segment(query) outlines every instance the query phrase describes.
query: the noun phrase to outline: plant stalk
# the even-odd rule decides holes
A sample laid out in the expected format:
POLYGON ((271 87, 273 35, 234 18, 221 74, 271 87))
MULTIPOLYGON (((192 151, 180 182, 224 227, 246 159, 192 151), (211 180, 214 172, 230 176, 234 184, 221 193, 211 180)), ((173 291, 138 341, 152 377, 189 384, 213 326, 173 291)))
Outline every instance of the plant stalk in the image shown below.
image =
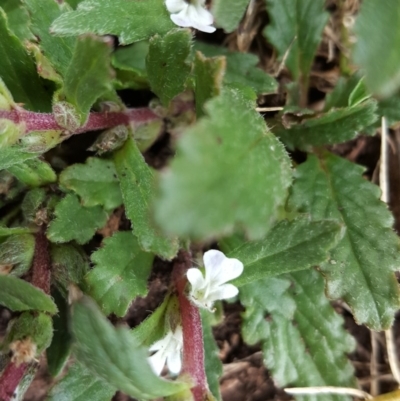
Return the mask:
POLYGON ((9 401, 12 399, 15 392, 20 382, 23 378, 27 370, 28 365, 24 363, 18 366, 14 363, 10 362, 6 367, 2 374, 0 378, 0 401, 9 401))

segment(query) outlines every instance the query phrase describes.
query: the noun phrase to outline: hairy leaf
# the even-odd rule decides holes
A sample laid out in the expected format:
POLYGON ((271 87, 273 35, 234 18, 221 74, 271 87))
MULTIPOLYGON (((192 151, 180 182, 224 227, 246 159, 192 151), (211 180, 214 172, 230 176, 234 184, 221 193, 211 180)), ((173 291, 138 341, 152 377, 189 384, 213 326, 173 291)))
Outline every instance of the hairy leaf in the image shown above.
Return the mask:
POLYGON ((121 44, 127 44, 146 39, 156 34, 162 35, 166 33, 171 29, 175 27, 170 18, 163 0, 148 0, 144 1, 138 0, 114 0, 111 2, 108 0, 87 0, 80 3, 76 11, 66 13, 59 17, 53 24, 51 29, 53 33, 64 36, 78 35, 86 33, 95 33, 101 35, 111 34, 118 36, 121 44))
POLYGON ((186 86, 186 82, 191 70, 191 66, 188 60, 191 50, 191 43, 192 35, 190 30, 175 29, 169 32, 164 36, 156 35, 150 39, 149 51, 146 60, 146 68, 151 89, 161 100, 166 107, 175 96, 184 91, 186 86))
POLYGON ((319 146, 344 142, 353 139, 365 128, 372 124, 377 120, 376 109, 376 101, 370 100, 362 103, 355 106, 331 110, 324 114, 316 118, 305 119, 302 123, 293 125, 290 129, 276 129, 275 132, 288 147, 295 148, 306 149, 311 146, 319 146))
POLYGON ((67 375, 62 378, 59 382, 54 385, 50 391, 48 401, 87 401, 91 400, 102 401, 109 401, 117 390, 102 379, 96 376, 81 364, 76 362, 71 366, 69 367, 67 375))
POLYGON ((161 193, 156 204, 156 217, 161 226, 168 232, 180 235, 204 239, 230 232, 237 226, 245 228, 253 239, 263 236, 277 216, 278 208, 284 202, 291 179, 290 161, 280 142, 268 131, 263 120, 254 109, 253 104, 236 91, 228 91, 211 100, 206 107, 209 117, 201 119, 195 126, 190 127, 178 143, 178 152, 171 164, 171 168, 161 178, 161 193))
POLYGON ((0 243, 0 274, 6 274, 10 272, 13 276, 20 276, 26 273, 29 269, 31 265, 34 253, 35 242, 33 234, 18 234, 16 235, 12 235, 6 238, 5 241, 0 243))
POLYGON ((101 307, 102 311, 107 315, 113 313, 121 317, 125 315, 132 300, 138 296, 144 296, 147 291, 147 282, 152 266, 154 256, 141 250, 137 241, 131 232, 117 232, 111 237, 105 239, 102 248, 92 254, 91 259, 94 264, 94 268, 85 277, 88 287, 88 294, 92 296, 98 303, 101 307))
POLYGON ((32 159, 16 164, 7 169, 13 175, 20 181, 26 185, 33 187, 37 187, 56 182, 57 178, 56 174, 48 163, 39 159, 32 159))
POLYGON ((47 312, 54 314, 57 312, 57 307, 49 296, 29 283, 21 279, 8 275, 0 275, 0 304, 14 311, 37 310, 47 312))
MULTIPOLYGON (((343 320, 334 310, 324 295, 324 285, 322 277, 312 270, 298 272, 282 277, 263 280, 242 287, 240 294, 241 301, 246 308, 243 318, 243 326, 242 330, 245 341, 251 344, 261 341, 266 365, 271 371, 275 381, 281 386, 287 385, 303 387, 327 385, 331 386, 356 387, 353 368, 345 355, 354 349, 354 340, 343 328, 343 320)), ((324 401, 339 401, 348 400, 348 397, 329 395, 324 395, 324 401)), ((298 399, 310 401, 318 401, 321 397, 315 396, 305 396, 298 399)))
POLYGON ((15 102, 23 103, 26 109, 35 111, 46 112, 51 110, 51 98, 50 94, 46 92, 36 71, 35 65, 32 59, 27 53, 19 39, 9 30, 6 15, 0 7, 0 35, 1 39, 0 44, 0 78, 2 79, 14 98, 15 102))
POLYGON ((216 21, 217 26, 224 28, 225 32, 229 33, 235 30, 238 26, 246 10, 247 5, 249 4, 249 0, 215 0, 212 5, 212 13, 216 21))
MULTIPOLYGON (((238 286, 267 277, 275 276, 294 271, 308 269, 321 263, 328 259, 328 251, 336 245, 343 235, 342 227, 336 221, 311 221, 307 218, 301 217, 291 221, 281 221, 271 229, 264 240, 249 242, 245 242, 236 248, 228 252, 228 256, 239 259, 244 265, 244 271, 241 276, 232 282, 238 286)), ((220 245, 224 250, 224 241, 220 245)))
POLYGON ((147 361, 148 354, 146 349, 139 346, 132 336, 129 330, 123 327, 114 328, 101 313, 98 308, 91 299, 86 297, 74 304, 72 316, 72 328, 76 341, 75 350, 76 358, 92 371, 113 386, 133 397, 141 399, 151 399, 176 393, 187 388, 187 384, 180 382, 168 382, 156 376, 147 361))
POLYGON ((80 123, 83 125, 86 121, 91 107, 97 99, 107 91, 111 89, 111 83, 113 76, 112 71, 110 67, 111 43, 109 39, 104 39, 91 36, 85 36, 78 39, 71 61, 66 72, 63 90, 69 102, 75 106, 80 116, 80 123))
POLYGON ((154 253, 168 259, 174 258, 178 250, 178 245, 176 240, 167 238, 160 233, 155 227, 150 213, 155 191, 153 173, 151 169, 145 162, 141 153, 132 139, 128 139, 123 147, 115 153, 114 159, 120 182, 121 189, 127 216, 131 220, 134 232, 137 237, 142 248, 147 251, 154 253))
POLYGON ((50 62, 54 68, 61 76, 65 77, 67 70, 72 58, 74 49, 76 42, 76 38, 62 38, 52 35, 49 30, 53 21, 69 9, 69 7, 54 0, 23 0, 29 10, 32 24, 32 32, 37 36, 40 49, 41 49, 44 55, 50 62))
POLYGON ((246 86, 250 87, 258 94, 265 94, 277 92, 277 83, 275 79, 260 69, 256 67, 259 61, 258 57, 254 54, 229 51, 227 48, 208 44, 201 42, 195 42, 195 49, 203 53, 205 56, 209 57, 226 56, 226 72, 224 76, 224 83, 229 85, 240 86, 238 87, 246 86))
POLYGON ((81 205, 76 195, 69 194, 59 202, 55 208, 55 218, 50 224, 47 231, 47 236, 50 241, 58 243, 61 242, 67 242, 73 240, 80 244, 83 244, 89 241, 95 233, 96 230, 104 226, 107 220, 107 214, 100 206, 90 207, 85 207, 81 205))
POLYGON ((378 0, 370 0, 363 3, 361 9, 356 21, 355 31, 357 39, 354 49, 353 57, 355 62, 366 72, 366 83, 368 87, 373 93, 383 97, 389 96, 398 90, 400 86, 400 54, 396 50, 400 45, 400 35, 398 31, 391 28, 400 24, 400 4, 397 2, 387 2, 383 3, 378 0))
POLYGON ((29 28, 30 22, 29 16, 27 10, 22 5, 21 0, 1 0, 0 5, 6 13, 9 26, 11 30, 20 40, 22 43, 26 40, 30 40, 34 38, 29 28))
POLYGON ((63 170, 59 179, 62 186, 71 190, 78 194, 82 200, 83 205, 88 207, 93 206, 100 205, 109 210, 115 209, 122 204, 122 199, 115 167, 113 162, 109 160, 91 157, 87 159, 85 164, 75 164, 63 170))
POLYGON ((276 49, 281 60, 288 54, 285 63, 296 81, 300 81, 305 88, 308 86, 309 74, 316 50, 321 40, 322 32, 328 20, 328 13, 324 11, 324 0, 282 0, 278 1, 270 0, 266 0, 267 10, 270 18, 270 22, 264 30, 264 34, 276 49))
POLYGON ((393 272, 398 269, 400 261, 400 247, 398 238, 392 229, 393 219, 385 204, 379 200, 379 188, 362 178, 363 168, 337 156, 326 154, 319 158, 310 155, 307 162, 299 166, 296 172, 296 178, 289 204, 293 208, 301 212, 310 213, 314 219, 331 218, 338 220, 346 227, 345 235, 336 247, 331 251, 329 260, 321 265, 321 270, 327 281, 328 296, 334 299, 343 298, 352 309, 358 324, 364 323, 373 330, 387 329, 391 325, 395 311, 399 308, 399 291, 397 281, 393 272))

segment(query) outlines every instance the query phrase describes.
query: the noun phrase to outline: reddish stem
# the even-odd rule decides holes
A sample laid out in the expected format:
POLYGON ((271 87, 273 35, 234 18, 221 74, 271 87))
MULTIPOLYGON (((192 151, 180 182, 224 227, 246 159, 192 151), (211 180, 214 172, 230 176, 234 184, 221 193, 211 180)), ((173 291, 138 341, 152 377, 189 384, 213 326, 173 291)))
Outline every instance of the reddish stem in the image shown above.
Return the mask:
POLYGON ((32 269, 32 278, 31 283, 36 287, 40 289, 46 293, 46 294, 50 294, 51 270, 51 261, 49 251, 49 246, 47 238, 45 234, 45 225, 40 230, 40 231, 35 234, 35 246, 33 262, 32 269))
MULTIPOLYGON (((71 133, 76 134, 85 132, 110 128, 120 125, 127 125, 130 123, 136 123, 140 124, 160 119, 150 108, 139 108, 135 109, 131 109, 121 112, 96 112, 90 113, 88 120, 84 126, 71 133)), ((10 111, 0 110, 0 119, 8 119, 16 123, 24 123, 26 127, 26 133, 34 131, 59 130, 66 130, 58 125, 52 113, 42 113, 32 112, 21 109, 15 109, 10 111)))
POLYGON ((209 391, 204 366, 204 348, 201 318, 198 308, 192 304, 186 296, 185 289, 187 283, 186 272, 192 265, 191 256, 189 252, 181 250, 174 262, 173 278, 177 289, 183 332, 183 361, 182 372, 187 373, 194 379, 195 385, 191 390, 195 401, 203 401, 206 397, 209 391))
POLYGON ((27 364, 20 364, 18 367, 14 362, 10 362, 6 367, 2 374, 0 378, 0 401, 10 401, 12 398, 20 382, 24 376, 28 366, 27 364))

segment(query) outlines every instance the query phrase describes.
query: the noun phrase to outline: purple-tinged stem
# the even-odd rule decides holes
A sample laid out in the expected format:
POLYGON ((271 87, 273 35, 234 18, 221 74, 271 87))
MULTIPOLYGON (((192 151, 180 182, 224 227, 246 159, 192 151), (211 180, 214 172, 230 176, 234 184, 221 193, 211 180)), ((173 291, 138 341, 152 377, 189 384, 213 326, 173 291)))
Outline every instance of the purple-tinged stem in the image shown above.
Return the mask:
POLYGON ((190 253, 186 251, 181 250, 174 262, 174 266, 173 275, 175 284, 178 294, 178 298, 182 324, 183 334, 183 359, 182 372, 187 373, 194 379, 195 383, 191 390, 195 401, 203 401, 206 397, 208 393, 208 387, 204 365, 204 348, 201 318, 198 308, 190 302, 185 293, 185 288, 187 283, 186 272, 188 268, 192 267, 192 262, 190 253))
POLYGON ((35 234, 35 246, 33 262, 32 269, 32 275, 31 284, 40 289, 47 294, 50 294, 51 274, 51 260, 49 252, 49 246, 47 238, 45 234, 45 225, 35 234))
POLYGON ((0 401, 10 401, 12 398, 20 382, 23 378, 27 370, 28 365, 24 363, 17 366, 14 362, 10 362, 5 369, 0 377, 0 401))
MULTIPOLYGON (((139 124, 161 119, 150 108, 138 108, 136 109, 131 109, 121 112, 94 112, 89 114, 88 120, 85 125, 79 128, 70 134, 77 134, 90 131, 112 128, 121 125, 127 125, 130 123, 135 123, 139 124)), ((26 133, 34 131, 61 130, 65 130, 56 121, 53 114, 49 113, 42 113, 32 112, 20 109, 15 109, 10 111, 0 110, 0 119, 8 119, 18 124, 24 122, 26 133)))

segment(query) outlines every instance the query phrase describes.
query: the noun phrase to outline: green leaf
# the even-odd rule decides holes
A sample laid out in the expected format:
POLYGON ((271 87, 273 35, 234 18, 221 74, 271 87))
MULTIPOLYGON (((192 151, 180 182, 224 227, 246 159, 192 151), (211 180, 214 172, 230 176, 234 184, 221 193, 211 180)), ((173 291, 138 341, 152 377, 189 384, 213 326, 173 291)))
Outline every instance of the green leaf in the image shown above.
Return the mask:
MULTIPOLYGON (((252 242, 244 242, 235 249, 228 251, 228 256, 239 259, 244 265, 244 271, 241 276, 233 281, 235 285, 240 286, 253 281, 294 271, 308 269, 321 263, 328 259, 328 251, 336 245, 344 234, 341 226, 336 221, 312 221, 305 217, 299 217, 292 221, 282 221, 275 225, 268 233, 265 239, 252 242)), ((225 250, 224 240, 219 244, 225 250)))
POLYGON ((223 366, 218 354, 219 354, 219 349, 217 345, 213 336, 211 321, 210 312, 205 310, 201 310, 202 327, 204 347, 204 353, 205 357, 204 366, 206 373, 207 378, 207 382, 209 386, 211 392, 217 401, 221 401, 220 387, 219 380, 222 375, 223 371, 223 366))
POLYGON ((26 193, 22 202, 21 207, 25 220, 30 223, 36 223, 38 215, 39 210, 44 206, 46 199, 46 193, 45 189, 41 188, 34 188, 26 193))
POLYGON ((353 56, 354 61, 366 72, 366 83, 371 92, 382 97, 388 97, 399 89, 400 85, 400 54, 394 50, 400 47, 400 36, 398 31, 391 28, 400 24, 400 3, 396 2, 386 2, 383 4, 378 0, 371 0, 363 3, 359 14, 356 21, 355 31, 357 39, 354 49, 353 56))
POLYGON ((68 297, 68 288, 71 283, 82 287, 84 278, 89 269, 89 261, 84 251, 79 247, 73 244, 66 244, 58 245, 52 244, 50 252, 51 252, 52 268, 52 277, 59 291, 64 297, 68 297))
POLYGON ((13 175, 20 181, 26 185, 33 187, 37 187, 46 185, 57 181, 57 177, 54 171, 48 163, 39 159, 32 159, 21 163, 15 164, 8 168, 8 171, 13 175))
POLYGON ((35 65, 32 59, 27 53, 19 39, 9 30, 6 15, 0 7, 0 35, 1 39, 0 46, 0 76, 11 93, 16 103, 23 103, 25 108, 34 111, 46 112, 51 110, 51 96, 44 88, 36 71, 35 65))
POLYGON ((117 232, 111 237, 105 239, 102 248, 92 254, 91 259, 94 264, 94 268, 87 274, 85 278, 88 288, 88 294, 94 298, 101 307, 102 311, 107 315, 113 313, 121 317, 125 315, 132 300, 138 296, 144 296, 147 292, 147 282, 152 266, 154 256, 141 250, 137 241, 131 232, 117 232))
POLYGON ((39 1, 35 0, 23 0, 27 7, 30 13, 32 25, 32 32, 38 37, 39 47, 58 73, 65 77, 69 65, 73 56, 73 51, 75 46, 76 40, 75 38, 62 38, 52 35, 49 30, 53 21, 69 9, 69 7, 64 4, 60 4, 56 1, 52 0, 43 0, 39 1))
POLYGON ((184 91, 186 87, 186 82, 191 70, 191 65, 188 61, 191 50, 192 35, 190 30, 175 29, 162 36, 156 35, 150 39, 149 51, 146 60, 146 68, 151 89, 161 100, 166 107, 174 97, 184 91))
POLYGON ((113 75, 110 65, 111 49, 111 43, 110 39, 98 38, 94 36, 85 36, 78 39, 71 61, 66 72, 63 90, 69 102, 75 106, 80 116, 80 122, 82 126, 85 123, 91 107, 100 96, 110 89, 113 75))
POLYGON ((23 227, 10 227, 12 228, 0 226, 0 238, 3 237, 7 237, 13 235, 24 234, 28 234, 32 232, 33 231, 29 228, 23 227))
POLYGON ((54 331, 52 341, 46 352, 47 366, 49 371, 53 377, 58 376, 62 371, 70 355, 72 343, 72 338, 68 326, 69 312, 68 303, 57 290, 52 293, 58 308, 59 313, 53 316, 53 325, 54 331))
POLYGON ((173 160, 169 171, 162 175, 160 185, 161 193, 156 203, 156 217, 161 226, 168 232, 183 236, 191 236, 198 239, 208 239, 231 232, 237 227, 244 227, 252 239, 259 238, 264 235, 277 216, 279 206, 284 203, 291 180, 290 161, 281 143, 268 131, 264 121, 254 109, 254 104, 246 99, 237 91, 226 91, 220 96, 209 101, 206 107, 209 117, 201 119, 197 124, 189 128, 179 141, 177 154, 173 160))
POLYGON ((195 49, 203 53, 205 56, 209 57, 226 56, 226 73, 224 77, 224 83, 228 85, 245 86, 251 87, 257 94, 266 94, 276 92, 278 87, 276 80, 271 76, 266 73, 259 68, 256 67, 259 62, 259 59, 256 55, 248 53, 233 52, 223 47, 211 45, 201 42, 195 42, 195 49))
POLYGON ((107 214, 100 206, 90 207, 85 207, 81 205, 77 196, 72 194, 69 194, 59 202, 55 208, 55 218, 50 224, 47 231, 47 236, 50 241, 55 242, 66 242, 74 240, 79 244, 83 244, 89 241, 93 236, 97 230, 105 225, 107 221, 107 214))
POLYGON ((0 304, 14 311, 37 310, 47 312, 54 314, 57 312, 57 308, 53 301, 42 291, 25 281, 15 277, 7 275, 0 275, 0 286, 1 290, 0 295, 0 304))
POLYGON ((226 67, 226 61, 224 57, 218 57, 208 58, 204 57, 202 53, 196 52, 194 64, 195 86, 195 92, 196 114, 198 118, 202 117, 205 113, 204 107, 207 101, 214 97, 218 96, 221 93, 222 85, 226 67))
POLYGON ((116 389, 100 378, 91 373, 89 370, 79 363, 75 363, 69 367, 67 375, 62 378, 59 382, 54 385, 50 391, 48 401, 87 401, 91 400, 102 401, 110 401, 116 389))
POLYGON ((187 383, 177 382, 168 382, 155 375, 147 361, 148 354, 146 349, 139 346, 133 338, 129 329, 122 327, 114 328, 101 313, 98 308, 90 298, 85 297, 74 305, 72 316, 72 328, 76 342, 75 347, 75 352, 77 359, 107 382, 130 396, 141 399, 151 399, 173 394, 188 388, 187 383))
POLYGON ((165 237, 154 227, 151 214, 151 205, 153 201, 155 190, 153 173, 150 167, 146 164, 142 155, 132 139, 128 139, 123 147, 114 153, 114 160, 119 179, 127 216, 131 220, 134 232, 138 239, 139 243, 144 250, 162 256, 163 258, 170 259, 174 257, 178 250, 178 244, 176 240, 165 237))
POLYGON ((296 81, 300 81, 305 90, 308 86, 309 74, 316 50, 321 40, 323 30, 327 22, 329 15, 324 9, 325 4, 325 0, 284 0, 278 1, 266 0, 267 10, 270 18, 270 22, 264 30, 264 34, 276 49, 281 60, 288 53, 285 63, 296 81))
POLYGON ((387 120, 389 127, 400 121, 400 94, 395 94, 395 95, 383 100, 378 102, 378 108, 377 112, 380 117, 385 116, 387 120))
POLYGON ((400 261, 400 246, 398 238, 392 229, 393 219, 385 204, 379 200, 380 189, 362 177, 363 168, 346 160, 330 154, 324 154, 320 159, 315 156, 309 156, 307 162, 300 165, 296 172, 296 179, 289 202, 290 207, 302 212, 310 213, 314 219, 336 219, 346 227, 345 235, 336 247, 331 251, 329 260, 321 265, 321 271, 326 279, 328 296, 334 299, 343 298, 352 309, 356 320, 360 324, 364 323, 370 328, 376 330, 387 329, 392 323, 394 314, 400 305, 398 284, 393 272, 398 269, 400 261))
POLYGON ((26 40, 30 40, 34 38, 32 34, 29 29, 30 21, 29 15, 27 11, 22 5, 20 0, 1 0, 0 5, 6 13, 9 26, 11 30, 20 40, 22 43, 26 40))
POLYGON ((14 276, 20 276, 26 273, 30 268, 33 259, 35 243, 34 236, 31 234, 18 234, 16 235, 12 235, 8 237, 4 241, 0 243, 0 274, 9 272, 14 276))
MULTIPOLYGON (((343 318, 337 314, 324 295, 324 286, 323 279, 314 270, 308 270, 295 273, 284 277, 265 280, 242 287, 240 293, 241 301, 246 308, 243 318, 243 326, 242 330, 245 341, 251 344, 261 341, 266 366, 272 373, 274 379, 281 388, 287 385, 297 387, 322 386, 356 387, 353 368, 346 354, 353 351, 355 343, 353 339, 343 328, 343 318)), ((323 395, 323 401, 339 401, 349 400, 349 397, 329 395, 323 395)), ((321 400, 320 396, 301 396, 300 400, 315 401, 321 400)))
POLYGON ((296 124, 288 129, 276 128, 275 132, 284 143, 290 148, 295 148, 306 149, 311 146, 318 146, 345 142, 355 138, 365 128, 374 123, 377 119, 376 111, 377 107, 376 101, 370 100, 355 106, 331 110, 315 118, 306 118, 303 123, 296 124))
POLYGON ((126 47, 120 47, 113 53, 112 60, 112 66, 115 68, 116 72, 117 89, 124 89, 128 88, 133 89, 147 89, 149 85, 147 77, 146 64, 146 58, 149 49, 149 45, 147 41, 142 41, 126 47))
POLYGON ((59 17, 53 24, 51 28, 53 33, 64 36, 80 35, 86 33, 95 33, 99 35, 106 35, 108 34, 117 35, 121 44, 127 44, 146 39, 156 34, 162 35, 166 33, 171 29, 175 27, 166 8, 163 0, 133 0, 128 2, 125 0, 115 0, 111 2, 108 0, 87 0, 80 3, 76 11, 66 13, 59 17))
POLYGON ((60 176, 60 185, 68 189, 72 190, 79 195, 82 200, 83 205, 89 207, 99 205, 104 206, 104 209, 111 210, 116 208, 122 204, 122 199, 115 167, 113 162, 109 160, 91 157, 87 159, 85 164, 75 164, 63 170, 60 176))
POLYGON ((224 29, 228 33, 234 31, 238 26, 244 14, 249 3, 249 0, 215 0, 212 5, 212 13, 216 21, 216 25, 224 29))

